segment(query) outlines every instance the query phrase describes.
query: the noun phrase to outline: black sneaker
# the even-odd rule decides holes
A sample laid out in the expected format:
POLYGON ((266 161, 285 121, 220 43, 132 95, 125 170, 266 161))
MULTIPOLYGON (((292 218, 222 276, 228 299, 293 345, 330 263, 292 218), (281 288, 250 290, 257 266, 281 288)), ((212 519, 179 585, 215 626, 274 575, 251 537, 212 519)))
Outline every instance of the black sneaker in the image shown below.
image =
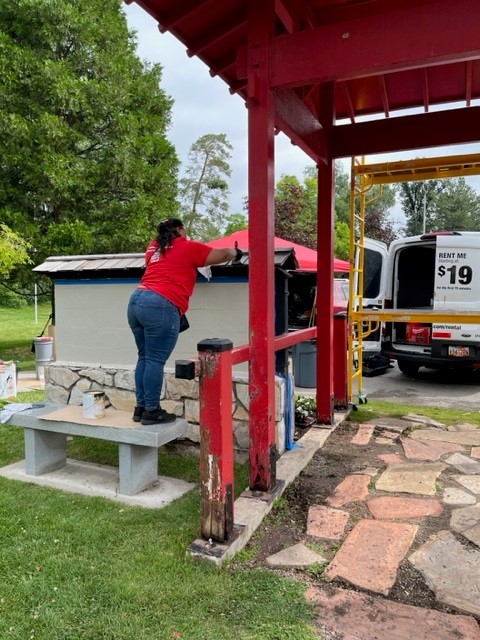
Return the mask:
POLYGON ((134 410, 133 419, 133 421, 138 422, 140 422, 144 412, 145 412, 145 407, 138 407, 136 406, 134 410))
POLYGON ((171 414, 160 408, 152 411, 145 410, 141 419, 141 424, 146 425, 161 424, 174 422, 177 418, 176 414, 171 414))

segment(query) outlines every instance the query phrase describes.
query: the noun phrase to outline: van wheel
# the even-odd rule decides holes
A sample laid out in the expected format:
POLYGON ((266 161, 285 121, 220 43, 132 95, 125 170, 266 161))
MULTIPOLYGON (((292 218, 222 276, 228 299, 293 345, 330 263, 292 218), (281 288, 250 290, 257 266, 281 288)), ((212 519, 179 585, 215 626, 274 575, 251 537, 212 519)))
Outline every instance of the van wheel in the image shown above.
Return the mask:
POLYGON ((419 365, 417 365, 408 361, 398 359, 397 363, 399 368, 402 373, 408 376, 414 377, 418 373, 419 369, 419 365))

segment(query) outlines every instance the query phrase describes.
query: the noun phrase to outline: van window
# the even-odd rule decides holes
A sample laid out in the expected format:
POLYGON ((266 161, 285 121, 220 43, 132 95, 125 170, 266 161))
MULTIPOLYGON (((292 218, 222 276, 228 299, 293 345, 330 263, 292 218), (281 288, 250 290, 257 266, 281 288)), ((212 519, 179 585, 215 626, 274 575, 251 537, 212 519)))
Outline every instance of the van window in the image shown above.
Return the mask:
POLYGON ((364 259, 364 287, 363 298, 378 298, 380 293, 382 261, 382 255, 377 251, 371 249, 365 248, 364 259))

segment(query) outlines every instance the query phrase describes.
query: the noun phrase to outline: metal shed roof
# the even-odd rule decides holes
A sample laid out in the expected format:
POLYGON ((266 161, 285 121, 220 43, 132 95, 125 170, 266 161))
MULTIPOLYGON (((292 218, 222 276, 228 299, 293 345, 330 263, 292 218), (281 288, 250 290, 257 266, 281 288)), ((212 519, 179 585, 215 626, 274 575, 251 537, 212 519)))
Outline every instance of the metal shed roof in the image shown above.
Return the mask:
MULTIPOLYGON (((54 278, 64 274, 79 274, 85 272, 102 272, 103 278, 106 272, 119 273, 123 271, 143 271, 145 267, 145 256, 142 252, 132 254, 103 254, 76 256, 53 256, 48 258, 41 264, 33 268, 35 272, 44 274, 54 278)), ((275 249, 274 262, 275 266, 284 269, 298 269, 298 262, 295 256, 295 252, 292 248, 275 249)), ((249 265, 249 253, 245 251, 242 260, 234 267, 249 265)), ((229 262, 222 265, 215 265, 214 268, 230 266, 229 262)))

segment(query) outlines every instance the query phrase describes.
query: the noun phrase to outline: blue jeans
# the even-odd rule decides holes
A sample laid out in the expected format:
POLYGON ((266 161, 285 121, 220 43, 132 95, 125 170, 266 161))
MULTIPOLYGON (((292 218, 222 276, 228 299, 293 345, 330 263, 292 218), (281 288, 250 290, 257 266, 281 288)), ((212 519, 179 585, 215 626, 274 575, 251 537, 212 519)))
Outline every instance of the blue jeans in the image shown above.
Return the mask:
POLYGON ((137 289, 132 294, 129 301, 127 314, 128 322, 134 336, 138 353, 138 358, 135 372, 136 400, 137 406, 153 411, 160 406, 160 397, 163 381, 165 363, 174 349, 179 333, 180 313, 177 307, 160 295, 150 290, 137 289))

